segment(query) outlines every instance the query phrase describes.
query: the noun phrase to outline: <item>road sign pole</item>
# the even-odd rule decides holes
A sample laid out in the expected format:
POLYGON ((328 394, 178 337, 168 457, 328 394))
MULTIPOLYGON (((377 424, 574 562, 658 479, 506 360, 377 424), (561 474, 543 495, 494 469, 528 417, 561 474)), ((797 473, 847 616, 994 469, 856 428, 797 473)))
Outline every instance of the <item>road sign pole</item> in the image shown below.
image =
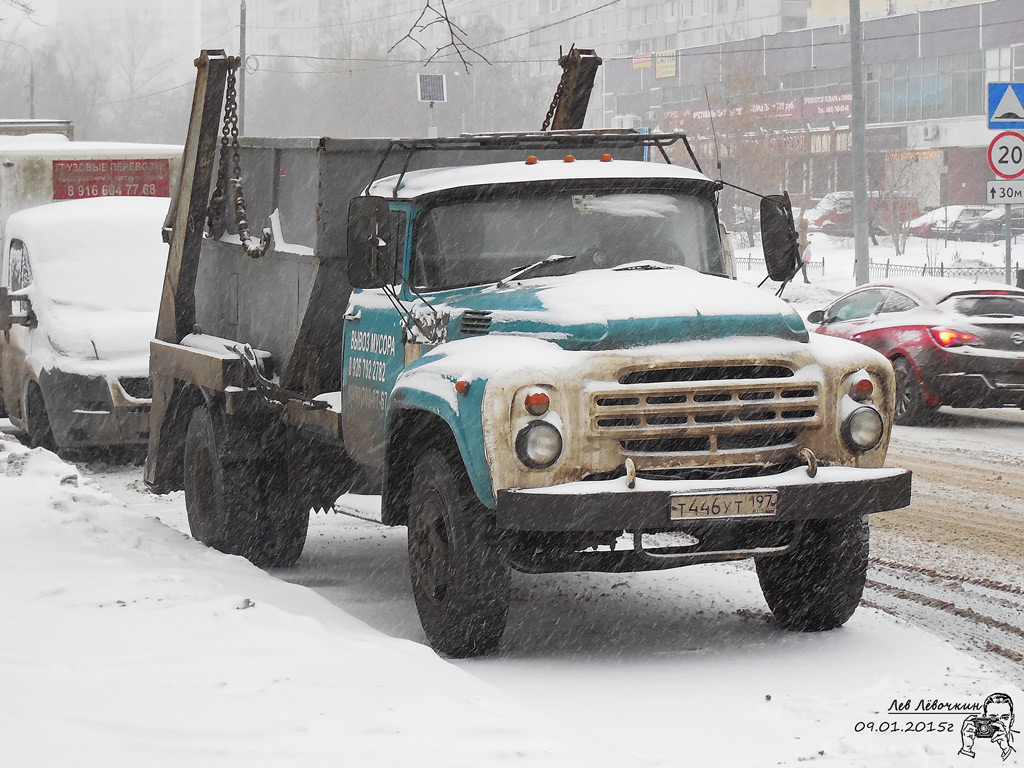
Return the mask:
POLYGON ((1005 210, 1005 281, 1007 285, 1012 285, 1011 274, 1011 251, 1012 231, 1011 208, 1009 203, 1004 206, 1005 210))

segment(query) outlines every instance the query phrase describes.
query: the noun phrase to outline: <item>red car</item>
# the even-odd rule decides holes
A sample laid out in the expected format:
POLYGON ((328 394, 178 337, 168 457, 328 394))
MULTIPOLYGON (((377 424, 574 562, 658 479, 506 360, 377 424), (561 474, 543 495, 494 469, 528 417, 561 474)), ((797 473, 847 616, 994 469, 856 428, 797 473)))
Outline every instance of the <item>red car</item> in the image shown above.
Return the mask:
POLYGON ((897 382, 896 424, 924 424, 939 405, 970 408, 1010 406, 1024 407, 1024 290, 1006 286, 937 278, 916 278, 868 284, 844 295, 823 310, 811 312, 807 321, 819 325, 815 332, 859 341, 879 351, 892 362, 897 382))

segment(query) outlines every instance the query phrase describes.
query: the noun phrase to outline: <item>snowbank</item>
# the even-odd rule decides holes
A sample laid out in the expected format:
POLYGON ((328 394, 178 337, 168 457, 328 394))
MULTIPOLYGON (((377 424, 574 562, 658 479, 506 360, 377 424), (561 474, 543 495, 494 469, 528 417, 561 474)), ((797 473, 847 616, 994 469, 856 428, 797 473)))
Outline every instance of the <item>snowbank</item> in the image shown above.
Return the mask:
POLYGON ((511 711, 495 690, 442 661, 423 645, 385 637, 307 589, 274 579, 241 559, 218 554, 154 519, 134 513, 84 480, 77 470, 42 449, 30 451, 6 435, 0 435, 0 567, 2 631, 0 635, 0 736, 7 766, 38 766, 271 766, 404 765, 430 766, 569 765, 602 764, 595 752, 585 757, 550 735, 535 716, 511 711))

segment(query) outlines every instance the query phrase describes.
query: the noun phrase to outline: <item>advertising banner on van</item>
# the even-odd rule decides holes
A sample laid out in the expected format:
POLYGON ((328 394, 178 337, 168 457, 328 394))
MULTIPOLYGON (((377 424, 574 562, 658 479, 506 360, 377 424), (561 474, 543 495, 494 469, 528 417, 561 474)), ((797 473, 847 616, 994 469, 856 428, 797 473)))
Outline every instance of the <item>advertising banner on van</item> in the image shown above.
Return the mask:
POLYGON ((53 200, 79 199, 106 196, 170 196, 170 159, 151 158, 147 159, 109 159, 53 160, 53 200))

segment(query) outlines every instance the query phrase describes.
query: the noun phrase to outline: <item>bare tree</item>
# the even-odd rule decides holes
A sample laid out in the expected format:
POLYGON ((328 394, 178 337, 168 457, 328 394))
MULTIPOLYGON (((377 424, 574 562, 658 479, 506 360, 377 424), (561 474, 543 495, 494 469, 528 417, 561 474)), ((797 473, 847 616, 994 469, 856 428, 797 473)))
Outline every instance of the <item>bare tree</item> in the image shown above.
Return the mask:
POLYGON ((439 56, 450 53, 456 55, 462 64, 467 74, 470 70, 470 64, 466 56, 477 56, 486 63, 490 63, 480 52, 469 45, 466 34, 450 17, 444 0, 425 0, 424 7, 408 32, 388 49, 388 54, 405 40, 412 40, 424 50, 428 49, 418 38, 433 28, 440 28, 446 42, 436 47, 425 63, 429 63, 439 56))
POLYGON ((884 231, 891 235, 895 253, 898 257, 904 252, 909 234, 908 222, 919 213, 918 199, 921 195, 923 184, 927 183, 927 177, 922 174, 918 154, 911 152, 890 152, 885 155, 884 167, 875 182, 877 197, 877 210, 874 218, 884 231))
MULTIPOLYGON (((714 175, 716 166, 720 161, 722 178, 730 183, 758 193, 778 193, 785 177, 785 163, 784 136, 770 126, 778 107, 763 102, 756 73, 761 71, 756 54, 733 53, 722 70, 721 80, 709 89, 709 109, 697 132, 701 135, 695 142, 698 156, 704 169, 714 175), (713 122, 714 138, 711 130, 713 122)), ((727 187, 721 198, 723 216, 730 227, 744 231, 748 245, 754 246, 759 201, 751 195, 727 187)), ((718 65, 716 61, 707 63, 712 70, 718 65)))
MULTIPOLYGON (((35 12, 33 4, 27 0, 0 0, 0 5, 8 7, 25 17, 31 17, 35 12)), ((0 20, 3 20, 1 16, 0 20)))

